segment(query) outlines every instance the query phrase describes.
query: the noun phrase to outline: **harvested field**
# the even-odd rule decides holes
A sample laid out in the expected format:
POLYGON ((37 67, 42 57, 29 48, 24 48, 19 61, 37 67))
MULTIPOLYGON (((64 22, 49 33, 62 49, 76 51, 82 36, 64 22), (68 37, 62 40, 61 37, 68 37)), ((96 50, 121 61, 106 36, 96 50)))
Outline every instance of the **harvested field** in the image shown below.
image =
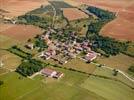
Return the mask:
POLYGON ((121 40, 129 40, 133 41, 134 39, 134 23, 132 23, 128 21, 121 18, 118 18, 114 20, 106 25, 102 28, 101 33, 102 35, 111 37, 121 40))
POLYGON ((42 30, 40 28, 30 25, 11 25, 13 26, 6 29, 5 27, 5 30, 1 31, 0 34, 3 35, 10 37, 16 40, 22 41, 26 41, 26 40, 35 36, 38 34, 42 33, 42 30))
POLYGON ((48 0, 0 0, 0 4, 1 3, 0 9, 7 11, 9 13, 2 13, 5 15, 9 17, 14 17, 25 14, 25 13, 41 6, 42 5, 46 5, 50 4, 46 1, 48 0))
POLYGON ((76 8, 64 8, 63 11, 64 16, 70 21, 79 19, 88 18, 88 15, 81 11, 76 8))
POLYGON ((134 0, 100 0, 102 1, 98 0, 74 0, 81 3, 79 4, 87 4, 89 5, 98 7, 104 9, 112 11, 117 13, 117 19, 116 19, 108 24, 104 26, 104 27, 101 31, 100 33, 105 36, 107 36, 115 38, 121 40, 132 40, 133 42, 134 38, 134 23, 133 25, 134 19, 134 0))

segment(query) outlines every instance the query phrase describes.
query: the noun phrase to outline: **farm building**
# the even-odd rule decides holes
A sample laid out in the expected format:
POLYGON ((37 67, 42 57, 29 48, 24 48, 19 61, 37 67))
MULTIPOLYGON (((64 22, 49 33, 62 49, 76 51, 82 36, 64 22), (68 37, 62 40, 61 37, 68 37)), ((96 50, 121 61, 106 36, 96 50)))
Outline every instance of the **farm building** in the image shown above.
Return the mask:
POLYGON ((84 58, 87 62, 90 62, 94 60, 95 58, 96 60, 97 54, 97 53, 93 51, 89 51, 91 52, 88 52, 84 58))
POLYGON ((25 47, 32 50, 33 48, 34 50, 34 44, 30 43, 31 44, 26 44, 25 47))
POLYGON ((49 68, 45 68, 41 70, 41 73, 46 76, 48 77, 57 78, 58 79, 62 77, 63 75, 63 73, 59 72, 49 68))

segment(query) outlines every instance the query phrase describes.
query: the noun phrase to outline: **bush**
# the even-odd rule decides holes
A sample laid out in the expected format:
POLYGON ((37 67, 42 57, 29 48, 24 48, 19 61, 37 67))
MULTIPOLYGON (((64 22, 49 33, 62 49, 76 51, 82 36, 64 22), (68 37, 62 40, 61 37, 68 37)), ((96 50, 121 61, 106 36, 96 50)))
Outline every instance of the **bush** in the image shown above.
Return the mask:
POLYGON ((0 81, 0 85, 3 85, 4 83, 1 79, 0 81))
POLYGON ((128 70, 133 73, 134 73, 134 65, 133 65, 129 67, 128 70))

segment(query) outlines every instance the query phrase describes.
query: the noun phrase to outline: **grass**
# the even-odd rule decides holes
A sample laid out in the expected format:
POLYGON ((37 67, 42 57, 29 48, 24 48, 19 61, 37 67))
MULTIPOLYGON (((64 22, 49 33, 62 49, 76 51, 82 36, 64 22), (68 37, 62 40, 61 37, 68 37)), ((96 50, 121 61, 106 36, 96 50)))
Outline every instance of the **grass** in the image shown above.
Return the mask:
POLYGON ((84 88, 89 90, 99 95, 100 95, 108 100, 132 100, 134 99, 134 95, 132 94, 134 94, 134 90, 133 90, 130 88, 118 82, 110 80, 99 78, 92 76, 84 82, 81 86, 84 88))
POLYGON ((108 58, 104 58, 106 57, 102 58, 102 57, 97 59, 97 62, 101 64, 104 64, 110 67, 119 69, 125 72, 127 72, 128 68, 133 64, 134 64, 133 60, 134 62, 134 58, 128 56, 123 54, 120 54, 116 56, 112 56, 108 58))
MULTIPOLYGON (((86 74, 78 73, 80 72, 75 72, 59 68, 51 67, 56 70, 64 73, 64 76, 60 79, 59 80, 51 78, 47 78, 43 76, 39 75, 37 76, 32 80, 28 78, 23 77, 17 73, 15 72, 13 72, 0 76, 0 80, 4 81, 4 84, 0 86, 0 100, 37 100, 35 99, 42 100, 57 100, 61 99, 62 100, 82 100, 80 99, 87 100, 122 100, 133 100, 134 96, 133 97, 134 90, 133 90, 125 85, 116 81, 100 78, 92 76, 88 77, 86 74), (11 92, 12 90, 12 94, 11 92)), ((102 73, 98 71, 99 75, 100 74, 102 73)))
POLYGON ((71 68, 82 71, 90 73, 93 73, 96 68, 96 66, 92 64, 87 63, 84 61, 78 58, 74 58, 76 59, 73 59, 67 63, 62 66, 64 66, 70 68, 71 68))
POLYGON ((0 50, 0 60, 2 60, 2 63, 5 65, 1 66, 8 69, 15 69, 17 66, 18 68, 18 66, 21 62, 21 58, 9 52, 4 50, 0 50))
POLYGON ((132 43, 129 43, 127 50, 127 51, 124 52, 125 54, 130 56, 134 57, 134 42, 130 42, 132 43))
POLYGON ((97 67, 93 74, 105 76, 117 79, 132 87, 134 87, 134 83, 121 74, 119 73, 118 72, 117 76, 113 76, 113 71, 112 70, 100 67, 97 67))
POLYGON ((76 30, 79 34, 77 35, 84 36, 85 36, 88 29, 88 26, 91 20, 91 18, 88 18, 84 19, 80 19, 72 21, 70 21, 71 28, 72 27, 76 29, 76 30), (85 28, 84 26, 85 24, 85 28))
POLYGON ((82 100, 80 99, 87 100, 91 99, 94 100, 106 100, 100 96, 99 96, 94 93, 80 87, 74 84, 74 83, 79 83, 79 81, 84 80, 87 78, 86 76, 82 75, 82 76, 78 73, 72 73, 74 72, 58 69, 57 70, 64 72, 65 72, 65 76, 61 79, 60 80, 56 80, 56 79, 52 81, 52 79, 48 78, 44 78, 41 76, 37 76, 32 80, 21 76, 15 72, 9 73, 2 76, 0 76, 0 80, 4 81, 4 84, 0 86, 0 99, 3 100, 37 100, 35 99, 42 100, 60 100, 58 99, 65 100, 82 100), (41 81, 43 80, 46 80, 50 82, 45 83, 41 81), (69 83, 73 83, 73 84, 69 84, 69 83), (74 76, 76 77, 73 77, 74 76), (19 78, 20 77, 22 78, 19 78))
POLYGON ((31 80, 27 78, 23 77, 18 74, 14 72, 10 73, 0 76, 0 80, 4 81, 4 83, 1 87, 0 85, 0 100, 15 100, 17 98, 30 91, 33 89, 34 89, 40 86, 40 85, 38 81, 31 80), (19 79, 19 77, 22 77, 22 79, 19 79))
MULTIPOLYGON (((89 73, 93 73, 96 68, 97 67, 93 64, 86 63, 86 62, 78 58, 73 59, 69 60, 66 64, 61 65, 56 61, 52 60, 54 59, 44 60, 40 58, 38 58, 40 60, 46 63, 56 64, 64 67, 71 68, 81 71, 83 71, 89 73)), ((36 58, 38 57, 34 57, 36 58)))
POLYGON ((0 48, 5 49, 9 48, 11 46, 19 43, 19 41, 13 39, 7 36, 3 35, 0 34, 0 48))

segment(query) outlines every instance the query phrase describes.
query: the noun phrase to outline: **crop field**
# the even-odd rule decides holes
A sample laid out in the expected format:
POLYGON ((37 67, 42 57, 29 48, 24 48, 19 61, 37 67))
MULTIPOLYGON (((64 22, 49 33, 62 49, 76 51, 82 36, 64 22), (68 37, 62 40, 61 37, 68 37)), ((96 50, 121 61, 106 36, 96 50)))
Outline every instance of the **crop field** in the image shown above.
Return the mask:
MULTIPOLYGON (((87 63, 82 60, 78 58, 69 60, 67 63, 62 65, 58 63, 59 62, 52 60, 54 59, 44 60, 39 58, 39 60, 44 61, 46 63, 56 64, 64 67, 76 69, 76 70, 85 72, 89 73, 93 73, 95 71, 96 67, 95 65, 87 63)), ((35 58, 37 58, 36 56, 35 58)), ((62 58, 61 57, 61 59, 62 59, 62 58)))
POLYGON ((18 67, 21 62, 21 58, 9 52, 4 50, 0 50, 0 59, 4 65, 3 64, 2 68, 9 69, 16 69, 16 67, 18 67))
POLYGON ((134 58, 127 56, 123 54, 120 54, 116 56, 112 56, 108 58, 98 58, 97 61, 98 63, 105 64, 105 65, 110 67, 119 69, 126 72, 129 67, 133 64, 134 64, 133 60, 134 62, 134 58))
POLYGON ((8 12, 9 13, 4 13, 2 14, 7 16, 8 17, 12 17, 10 18, 15 17, 25 14, 27 12, 39 7, 42 5, 46 5, 50 4, 46 1, 48 0, 35 0, 37 1, 33 0, 0 0, 1 4, 0 9, 2 9, 8 12))
POLYGON ((0 34, 0 48, 5 49, 6 49, 12 46, 13 45, 19 44, 20 42, 11 38, 7 36, 3 35, 0 34))
POLYGON ((134 90, 118 82, 106 79, 94 77, 95 76, 90 76, 90 78, 89 78, 81 85, 83 89, 84 88, 93 92, 100 95, 105 98, 109 100, 133 100, 134 96, 133 93, 134 95, 134 90))
POLYGON ((53 7, 54 5, 54 7, 56 11, 56 15, 59 16, 61 14, 61 10, 64 8, 72 8, 74 7, 69 4, 63 1, 48 1, 50 2, 53 7))
POLYGON ((134 23, 133 25, 134 17, 134 9, 133 4, 134 6, 134 0, 120 0, 122 1, 118 0, 119 1, 115 0, 110 1, 108 0, 100 0, 102 1, 98 0, 73 0, 80 3, 78 4, 87 4, 89 5, 98 7, 104 9, 112 11, 117 13, 117 18, 113 21, 104 26, 104 29, 103 27, 100 33, 102 34, 102 35, 111 37, 121 40, 134 40, 134 23))
POLYGON ((34 26, 28 25, 13 25, 13 26, 0 32, 0 35, 2 35, 12 38, 13 40, 17 40, 22 41, 22 42, 27 40, 28 39, 33 37, 37 35, 37 34, 41 34, 42 32, 43 31, 39 28, 34 26))
MULTIPOLYGON (((116 76, 113 75, 113 71, 109 69, 102 67, 97 67, 95 71, 94 70, 93 74, 105 76, 112 78, 118 79, 118 80, 123 82, 124 83, 126 84, 124 85, 129 85, 129 86, 134 88, 134 83, 125 77, 123 77, 125 76, 120 73, 116 74, 118 75, 116 76)), ((129 77, 130 77, 130 76, 129 75, 129 77)))
POLYGON ((1 79, 4 83, 5 84, 1 85, 0 95, 0 99, 3 100, 32 100, 36 99, 43 100, 59 100, 59 98, 63 100, 82 100, 80 99, 87 100, 91 99, 94 100, 118 100, 122 99, 123 100, 133 100, 133 95, 134 91, 131 88, 127 87, 127 86, 115 81, 105 79, 92 76, 89 77, 85 74, 83 74, 81 73, 58 68, 51 67, 54 69, 64 73, 64 76, 60 79, 58 80, 50 78, 47 78, 39 75, 35 77, 34 78, 33 80, 24 77, 20 75, 15 72, 11 72, 7 74, 0 76, 0 81, 1 79), (12 95, 11 93, 10 91, 12 91, 12 95), (105 85, 104 87, 102 86, 105 85), (107 98, 109 97, 110 99, 107 98))
POLYGON ((96 67, 95 65, 91 64, 89 64, 78 58, 74 59, 72 59, 72 60, 65 64, 64 65, 65 67, 70 68, 71 68, 82 71, 89 73, 93 73, 95 71, 96 67))
POLYGON ((64 79, 58 80, 53 80, 43 78, 35 77, 35 79, 33 80, 26 78, 23 77, 14 72, 6 74, 2 76, 0 76, 0 80, 3 80, 4 82, 3 86, 1 86, 0 95, 0 99, 3 100, 15 100, 13 99, 22 100, 32 100, 37 98, 40 100, 51 100, 56 99, 54 100, 59 100, 59 98, 63 100, 72 100, 70 99, 77 100, 81 100, 81 99, 85 100, 89 100, 89 98, 93 100, 106 100, 100 96, 95 94, 95 93, 88 91, 87 90, 82 88, 78 86, 75 86, 75 84, 81 84, 77 82, 79 82, 87 78, 87 76, 81 75, 80 74, 76 72, 77 73, 73 73, 63 70, 65 71, 61 70, 66 73, 66 76, 62 78, 64 79), (48 82, 46 84, 46 81, 50 81, 48 82), (12 95, 11 93, 10 91, 12 91, 12 95), (53 93, 50 92, 54 91, 53 92, 53 93), (21 85, 21 89, 20 87, 21 85))
POLYGON ((63 11, 64 16, 70 21, 80 19, 88 18, 88 15, 81 11, 76 8, 64 8, 63 11))

